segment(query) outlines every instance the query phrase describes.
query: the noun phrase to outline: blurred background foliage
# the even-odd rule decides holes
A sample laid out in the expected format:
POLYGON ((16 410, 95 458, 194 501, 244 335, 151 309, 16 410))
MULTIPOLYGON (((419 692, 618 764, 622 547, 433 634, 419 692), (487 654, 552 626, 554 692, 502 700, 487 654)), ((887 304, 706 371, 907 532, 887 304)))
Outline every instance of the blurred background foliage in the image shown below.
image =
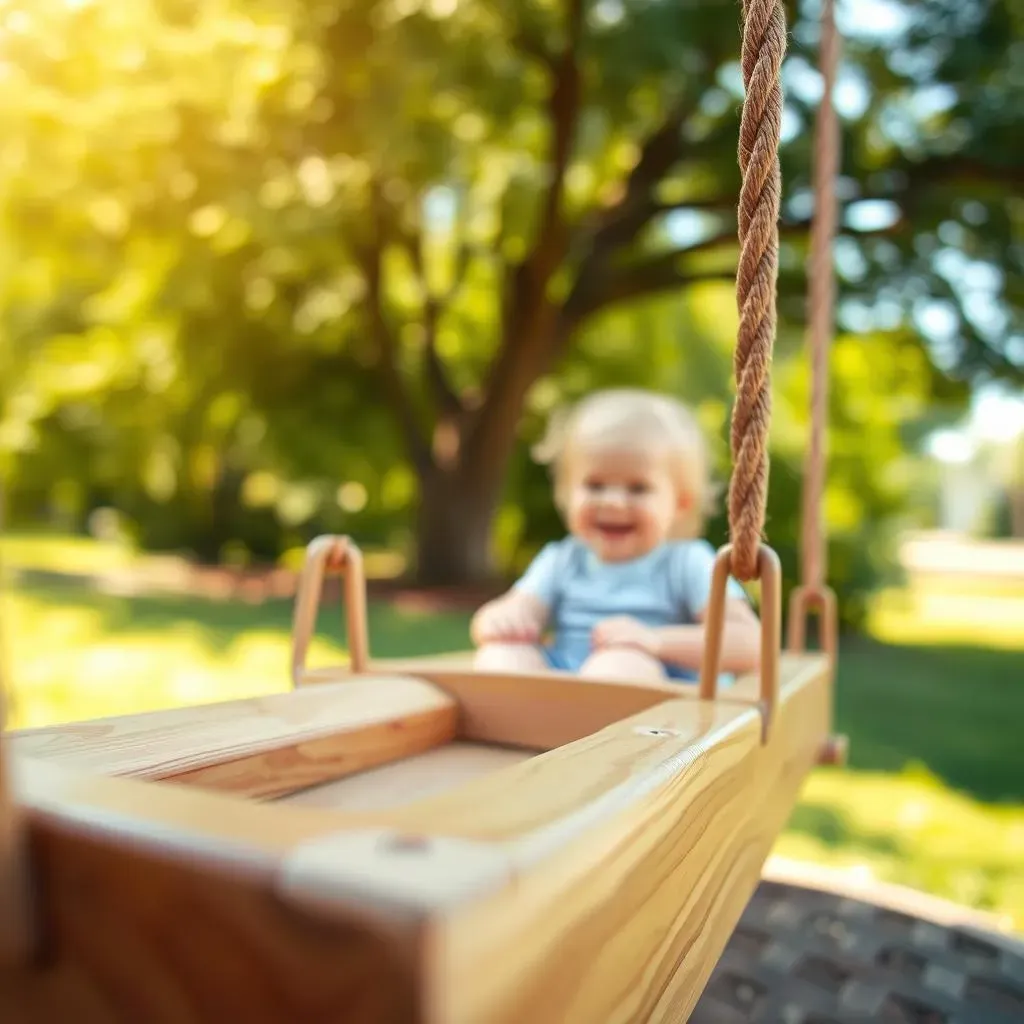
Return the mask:
MULTIPOLYGON (((130 0, 0 3, 0 217, 0 460, 8 526, 119 536, 136 547, 237 564, 274 562, 321 531, 346 531, 428 584, 476 583, 518 570, 539 544, 560 530, 544 472, 527 450, 553 407, 598 386, 626 382, 668 390, 692 400, 717 448, 719 479, 726 480, 735 302, 739 12, 733 0, 665 3, 658 0, 130 0)), ((934 515, 933 485, 919 446, 928 431, 958 418, 978 384, 1024 381, 1020 167, 1022 7, 1011 0, 867 0, 839 8, 846 41, 836 97, 842 119, 841 234, 834 248, 842 297, 832 367, 830 472, 826 502, 833 581, 853 622, 890 563, 893 535, 934 515)), ((817 2, 789 3, 780 302, 768 535, 794 574, 809 374, 803 349, 813 114, 819 99, 817 2)), ((708 527, 715 543, 726 536, 721 514, 708 527)))
MULTIPOLYGON (((562 531, 545 473, 528 455, 551 410, 595 387, 626 382, 666 390, 693 402, 713 444, 719 481, 727 482, 734 341, 740 2, 728 0, 0 0, 0 563, 0 670, 10 670, 10 727, 37 726, 280 691, 288 685, 291 574, 305 542, 323 530, 353 533, 375 576, 409 576, 412 588, 378 588, 370 605, 372 648, 381 657, 465 648, 469 605, 562 531)), ((913 886, 991 911, 1024 930, 1024 776, 1020 740, 1024 594, 1024 189, 1024 8, 1018 0, 837 0, 844 52, 835 95, 842 125, 837 333, 832 353, 827 518, 831 576, 847 626, 838 667, 836 728, 852 740, 849 766, 815 770, 775 852, 913 886), (1019 540, 984 544, 954 531, 1019 540)), ((793 0, 784 75, 783 202, 767 535, 794 581, 809 407, 804 333, 813 118, 822 92, 817 63, 819 0, 793 0)), ((343 658, 337 607, 326 603, 309 658, 318 665, 343 658)), ((714 544, 727 537, 721 510, 707 526, 714 544)))

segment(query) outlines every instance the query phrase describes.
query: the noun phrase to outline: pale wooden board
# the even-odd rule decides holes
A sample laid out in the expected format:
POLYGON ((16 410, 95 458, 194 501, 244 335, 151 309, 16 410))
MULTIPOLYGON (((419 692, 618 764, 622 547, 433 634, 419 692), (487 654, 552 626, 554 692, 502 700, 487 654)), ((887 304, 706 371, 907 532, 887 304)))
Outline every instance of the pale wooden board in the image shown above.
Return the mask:
POLYGON ((150 843, 180 852, 191 843, 213 849, 250 850, 255 859, 275 863, 295 845, 346 828, 351 818, 326 809, 282 805, 275 801, 255 801, 233 794, 200 789, 171 782, 86 774, 72 767, 16 755, 11 761, 14 793, 33 829, 46 833, 53 829, 83 829, 108 838, 111 844, 124 840, 144 847, 150 843))
POLYGON ((454 742, 403 759, 281 797, 280 802, 349 811, 378 811, 404 806, 452 789, 466 782, 509 765, 517 764, 535 755, 530 751, 462 742, 454 742))
POLYGON ((661 738, 644 757, 629 723, 619 725, 594 738, 588 755, 563 760, 564 751, 554 751, 506 771, 500 781, 506 806, 495 812, 497 776, 481 779, 448 796, 408 809, 405 827, 428 826, 469 836, 500 838, 516 864, 516 882, 439 923, 434 934, 436 1018, 450 1024, 625 1024, 629 1022, 683 1022, 688 1018, 758 881, 764 860, 791 811, 828 728, 827 666, 787 679, 770 739, 761 745, 759 712, 720 702, 702 723, 708 730, 695 738, 695 717, 708 705, 682 700, 635 719, 678 730, 682 736, 661 738))
MULTIPOLYGON (((543 673, 536 675, 513 675, 464 671, 423 666, 419 676, 451 696, 459 705, 459 737, 477 742, 521 747, 529 751, 549 750, 585 736, 663 701, 678 699, 681 688, 668 683, 610 683, 584 679, 564 673, 543 673)), ((305 674, 305 684, 312 687, 335 684, 340 679, 351 678, 344 669, 315 669, 305 674)))
MULTIPOLYGON (((19 962, 23 959, 29 946, 34 940, 34 923, 26 895, 28 887, 26 845, 27 837, 23 813, 14 798, 7 760, 0 749, 0 972, 5 964, 19 962)), ((0 729, 2 729, 3 698, 0 694, 0 729)))
POLYGON ((369 671, 380 673, 392 673, 420 675, 425 671, 439 670, 468 671, 473 670, 474 651, 467 650, 401 658, 371 658, 369 665, 369 671))
MULTIPOLYGON (((825 664, 822 654, 815 652, 800 653, 782 652, 779 668, 780 687, 801 677, 809 671, 820 677, 823 672, 825 664)), ((757 673, 748 673, 738 677, 732 685, 720 688, 717 699, 721 701, 743 703, 756 706, 760 699, 760 681, 757 673)), ((831 694, 831 682, 827 675, 819 680, 821 685, 825 685, 831 694)))
MULTIPOLYGON (((697 684, 665 682, 637 684, 582 680, 565 672, 524 675, 473 672, 454 669, 444 656, 436 661, 427 658, 418 674, 452 695, 461 707, 459 734, 463 739, 508 745, 520 744, 536 749, 552 749, 591 734, 609 724, 669 700, 698 700, 697 684), (587 706, 583 708, 580 686, 590 687, 587 706)), ((784 653, 780 658, 779 683, 781 688, 810 672, 820 675, 823 663, 821 655, 784 653)), ((716 701, 734 706, 753 707, 760 703, 758 675, 746 674, 721 691, 716 701)), ((821 679, 821 683, 831 691, 831 680, 821 679)))
MULTIPOLYGON (((446 692, 459 703, 459 738, 477 742, 537 750, 553 749, 587 736, 606 726, 662 702, 696 695, 696 687, 684 687, 671 683, 642 683, 589 680, 567 673, 511 674, 452 668, 446 659, 421 663, 416 674, 446 692)), ((330 684, 347 677, 344 669, 319 669, 308 672, 304 678, 309 686, 330 684)))
MULTIPOLYGON (((372 659, 369 671, 383 674, 392 673, 414 675, 436 682, 442 686, 455 684, 467 675, 489 675, 497 680, 519 678, 543 680, 548 683, 572 677, 569 673, 555 672, 525 677, 503 676, 499 673, 473 673, 473 651, 458 651, 433 655, 395 659, 372 659)), ((719 690, 718 699, 753 705, 759 701, 759 677, 756 672, 741 675, 729 686, 724 686, 719 690)), ((784 679, 808 664, 820 664, 818 653, 782 653, 780 670, 784 679)), ((671 688, 671 696, 698 700, 697 683, 667 681, 664 685, 671 688)), ((328 674, 321 678, 338 678, 339 672, 326 670, 328 674)), ((645 683, 639 688, 648 689, 650 685, 645 683)), ((618 686, 631 685, 626 680, 618 686)))
POLYGON ((435 687, 419 679, 394 676, 348 681, 265 697, 96 720, 12 733, 8 739, 14 753, 101 774, 176 781, 255 796, 285 792, 425 750, 454 739, 458 712, 454 700, 435 687))
MULTIPOLYGON (((271 888, 273 860, 251 854, 233 856, 230 845, 211 852, 198 844, 188 852, 151 842, 110 842, 110 834, 51 821, 34 829, 40 884, 46 896, 46 960, 36 969, 0 972, 0 1020, 5 1024, 199 1024, 372 1021, 376 1024, 407 1024, 416 1018, 415 923, 391 917, 386 929, 362 917, 327 922, 304 914, 274 898, 271 888)), ((160 784, 103 780, 160 793, 168 789, 160 784)))
MULTIPOLYGON (((447 835, 476 840, 506 840, 558 824, 574 810, 646 769, 650 763, 660 765, 665 757, 697 750, 711 734, 717 736, 737 722, 760 724, 761 716, 755 707, 727 701, 705 702, 678 697, 676 688, 666 688, 678 698, 652 703, 645 709, 601 727, 578 740, 527 759, 500 772, 469 781, 458 788, 406 806, 362 813, 355 819, 364 824, 393 825, 411 831, 440 831, 447 835), (667 730, 673 735, 651 737, 644 729, 667 730), (503 794, 515 793, 514 803, 503 794)), ((780 692, 790 704, 796 695, 812 690, 821 703, 827 705, 824 661, 813 656, 786 656, 780 674, 780 692)), ((516 721, 545 705, 530 677, 522 678, 522 706, 512 710, 516 721)), ((481 694, 490 694, 495 680, 481 678, 477 684, 481 694)), ((599 685, 575 680, 569 686, 590 688, 599 685)), ((820 728, 820 723, 812 718, 807 728, 820 728)), ((648 698, 654 696, 644 688, 637 688, 648 698)))
MULTIPOLYGON (((379 1021, 423 1019, 451 1024, 586 1024, 685 1021, 758 879, 760 868, 827 731, 826 664, 784 673, 781 701, 768 745, 762 746, 759 711, 732 702, 662 701, 578 741, 400 806, 348 813, 287 803, 260 804, 168 783, 82 776, 59 766, 15 760, 16 793, 26 809, 40 857, 36 864, 60 963, 45 973, 0 979, 3 1021, 53 1020, 52 1007, 82 1024, 135 1024, 139 1019, 212 1024, 235 1012, 243 1019, 340 1019, 405 986, 418 963, 419 1015, 380 1007, 379 1021), (354 921, 369 921, 384 946, 369 947, 354 921), (80 898, 86 881, 99 884, 94 902, 80 898), (181 881, 164 882, 163 869, 181 881)), ((518 721, 524 707, 508 703, 518 721)))

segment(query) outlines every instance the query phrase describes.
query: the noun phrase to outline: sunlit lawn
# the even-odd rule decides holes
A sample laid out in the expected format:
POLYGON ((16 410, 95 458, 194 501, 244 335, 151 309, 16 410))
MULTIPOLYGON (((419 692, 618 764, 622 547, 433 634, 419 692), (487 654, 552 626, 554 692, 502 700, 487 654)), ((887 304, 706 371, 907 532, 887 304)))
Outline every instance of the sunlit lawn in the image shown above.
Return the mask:
MULTIPOLYGON (((937 584, 932 590, 886 594, 876 604, 871 636, 845 640, 839 681, 838 728, 850 735, 852 754, 849 770, 822 769, 811 775, 801 804, 775 850, 782 855, 865 872, 1006 916, 1018 931, 1024 928, 1024 746, 1020 739, 1024 707, 1024 594, 1012 590, 995 596, 937 584)), ((280 600, 260 605, 171 597, 125 597, 98 593, 77 582, 23 583, 3 601, 4 642, 15 683, 13 726, 29 726, 278 691, 286 688, 291 604, 280 600)), ((376 654, 399 655, 450 650, 467 644, 467 619, 463 614, 414 614, 378 604, 371 609, 371 638, 376 654)), ((6 561, 53 569, 72 560, 83 572, 109 563, 105 553, 82 543, 62 552, 36 541, 4 547, 6 561)), ((320 635, 311 652, 311 664, 344 657, 336 606, 322 610, 320 635)))

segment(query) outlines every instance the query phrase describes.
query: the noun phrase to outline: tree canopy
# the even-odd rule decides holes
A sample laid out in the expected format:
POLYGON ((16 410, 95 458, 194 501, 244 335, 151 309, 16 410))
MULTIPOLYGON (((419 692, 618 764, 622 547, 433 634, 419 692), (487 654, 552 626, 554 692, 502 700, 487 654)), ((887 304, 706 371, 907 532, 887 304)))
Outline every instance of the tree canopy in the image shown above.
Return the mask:
MULTIPOLYGON (((604 381, 627 379, 688 394, 718 437, 726 422, 736 248, 739 9, 733 1, 551 0, 131 0, 5 0, 0 44, 3 217, 0 454, 6 461, 15 513, 29 517, 44 503, 80 513, 103 503, 123 509, 147 544, 186 545, 211 558, 235 543, 267 556, 321 528, 357 528, 385 543, 412 529, 421 577, 437 582, 484 577, 493 571, 496 533, 509 551, 555 525, 519 441, 556 402, 604 381)), ((1008 0, 873 0, 838 7, 846 39, 837 95, 843 130, 842 229, 834 250, 840 282, 830 520, 840 544, 849 519, 894 512, 906 503, 887 474, 903 457, 901 431, 981 378, 1023 379, 1021 221, 1017 47, 1024 12, 1008 0)), ((772 528, 794 534, 806 388, 802 359, 813 114, 819 100, 817 3, 789 6, 778 359, 772 528)))

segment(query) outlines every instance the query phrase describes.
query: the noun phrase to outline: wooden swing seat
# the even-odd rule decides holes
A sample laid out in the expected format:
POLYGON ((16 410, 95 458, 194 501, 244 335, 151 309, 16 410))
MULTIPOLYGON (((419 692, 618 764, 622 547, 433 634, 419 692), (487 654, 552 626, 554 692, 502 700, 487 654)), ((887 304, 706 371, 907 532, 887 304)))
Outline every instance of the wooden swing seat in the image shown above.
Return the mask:
POLYGON ((406 675, 379 661, 368 673, 313 669, 309 686, 273 696, 9 733, 14 792, 28 819, 37 893, 46 910, 42 968, 0 976, 0 1019, 9 1024, 73 1019, 91 1024, 317 1021, 573 1023, 686 1020, 759 879, 761 867, 828 735, 831 695, 829 662, 818 654, 785 655, 772 729, 765 738, 755 681, 740 680, 726 698, 699 700, 694 687, 587 682, 558 673, 516 678, 444 666, 444 658, 408 662, 406 675))
MULTIPOLYGON (((715 563, 700 687, 584 681, 559 672, 524 677, 474 672, 462 656, 373 663, 365 639, 365 592, 352 571, 345 578, 354 671, 304 668, 321 583, 336 541, 318 547, 297 600, 292 692, 270 697, 14 733, 0 762, 0 1020, 5 1024, 280 1024, 684 1024, 758 883, 763 863, 797 800, 801 782, 829 745, 836 613, 818 555, 806 576, 791 648, 801 650, 803 612, 817 606, 825 624, 825 654, 779 654, 778 559, 761 541, 767 483, 769 365, 776 325, 782 58, 787 36, 779 0, 752 0, 743 11, 740 242, 737 291, 741 312, 732 454, 742 505, 730 502, 730 529, 743 579, 762 581, 762 669, 717 695, 725 585, 733 554, 723 547, 715 563)), ((812 440, 823 433, 824 361, 815 362, 812 440)), ((819 516, 823 449, 813 444, 808 505, 819 516)), ((827 288, 813 304, 820 355, 830 306, 827 288)), ((821 545, 820 522, 807 523, 810 552, 821 545)), ((819 256, 814 280, 829 283, 830 261, 819 256)))

